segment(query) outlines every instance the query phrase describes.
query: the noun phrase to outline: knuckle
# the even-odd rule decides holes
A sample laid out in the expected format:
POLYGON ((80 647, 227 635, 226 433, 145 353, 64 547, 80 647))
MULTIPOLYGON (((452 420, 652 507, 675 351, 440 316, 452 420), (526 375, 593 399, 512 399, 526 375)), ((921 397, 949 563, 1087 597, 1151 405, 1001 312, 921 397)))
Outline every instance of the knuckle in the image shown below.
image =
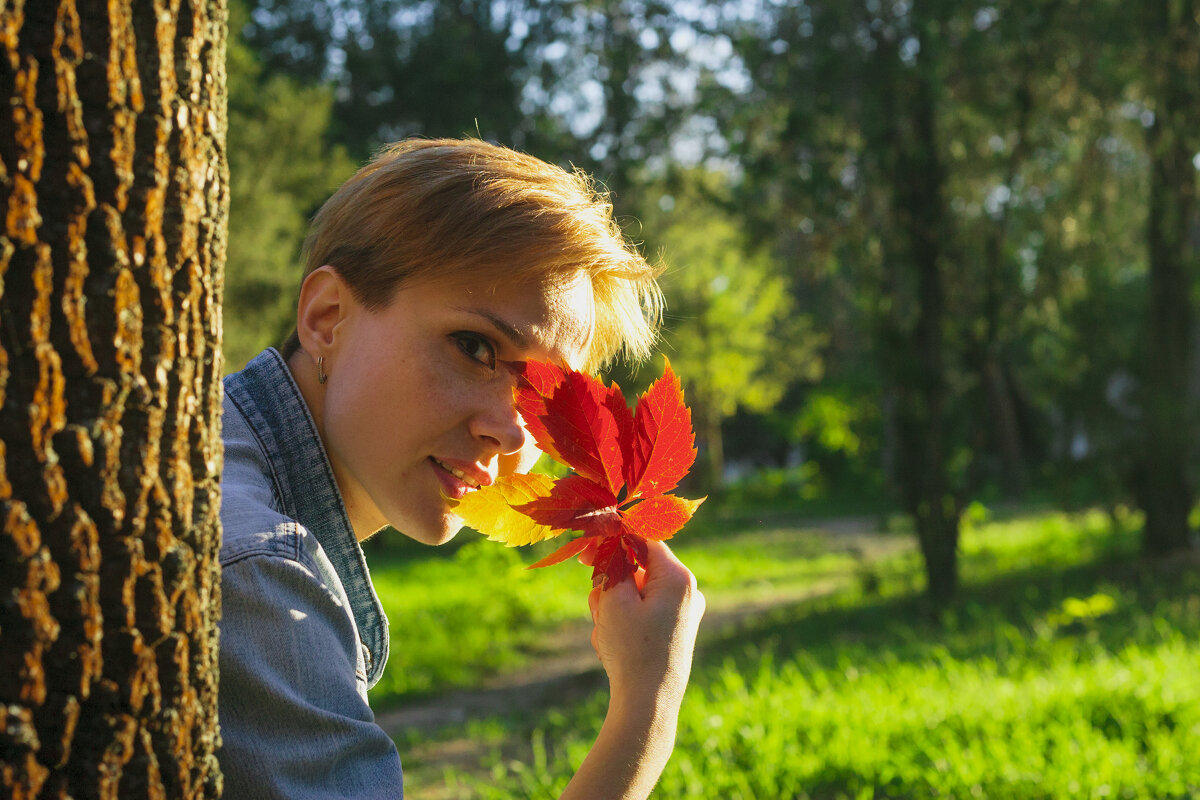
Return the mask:
POLYGON ((691 596, 699 593, 698 582, 695 575, 691 571, 681 564, 677 572, 672 576, 674 584, 684 596, 691 596))
POLYGON ((699 594, 700 592, 697 579, 694 573, 685 568, 684 571, 684 578, 685 584, 689 592, 699 594))

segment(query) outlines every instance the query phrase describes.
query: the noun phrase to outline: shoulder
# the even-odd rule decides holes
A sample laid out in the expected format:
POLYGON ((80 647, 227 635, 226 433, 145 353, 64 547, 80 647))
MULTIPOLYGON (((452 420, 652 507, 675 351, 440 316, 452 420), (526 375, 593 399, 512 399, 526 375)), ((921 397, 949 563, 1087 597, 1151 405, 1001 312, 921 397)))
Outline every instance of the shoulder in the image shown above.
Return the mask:
MULTIPOLYGON (((366 699, 366 680, 356 628, 339 584, 331 584, 307 565, 308 558, 288 558, 261 552, 239 558, 223 568, 219 705, 224 745, 220 755, 228 796, 276 798, 319 797, 399 797, 401 789, 401 762, 393 742, 376 723, 366 699)), ((260 537, 270 552, 276 539, 260 537)))
POLYGON ((227 394, 224 403, 222 434, 224 445, 224 461, 221 480, 222 495, 220 513, 223 535, 220 559, 223 567, 253 555, 272 555, 292 559, 300 559, 303 548, 303 530, 281 511, 277 481, 262 443, 242 412, 227 394))
POLYGON ((301 528, 292 534, 267 533, 254 537, 244 537, 235 557, 222 565, 222 657, 239 653, 266 666, 269 661, 287 675, 290 665, 307 667, 288 679, 301 682, 316 669, 329 669, 341 676, 355 677, 359 645, 357 631, 343 588, 313 561, 320 561, 299 544, 305 540, 301 528), (323 653, 319 662, 311 663, 313 652, 323 653))

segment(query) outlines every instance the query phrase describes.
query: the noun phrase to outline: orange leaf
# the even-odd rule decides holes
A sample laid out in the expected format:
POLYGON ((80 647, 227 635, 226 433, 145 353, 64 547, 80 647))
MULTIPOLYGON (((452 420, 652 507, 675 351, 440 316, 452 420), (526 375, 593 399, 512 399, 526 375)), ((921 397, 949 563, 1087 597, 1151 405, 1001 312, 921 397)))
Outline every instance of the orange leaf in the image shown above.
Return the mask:
POLYGON ((639 565, 643 565, 647 559, 647 551, 645 540, 635 535, 605 536, 596 547, 593 563, 593 585, 603 589, 611 588, 633 574, 639 565))
POLYGON ((606 517, 618 525, 617 499, 608 489, 578 475, 571 475, 557 481, 549 496, 539 498, 515 508, 540 524, 589 532, 597 532, 594 528, 600 517, 606 517))
MULTIPOLYGON (((537 419, 550 438, 553 446, 562 457, 563 463, 571 467, 581 476, 606 487, 616 496, 624 483, 620 428, 613 413, 614 404, 613 389, 604 387, 599 380, 579 372, 571 372, 564 383, 556 388, 553 395, 545 401, 545 413, 537 419)), ((616 394, 621 406, 627 408, 618 388, 616 394)))
POLYGON ((706 498, 702 498, 694 501, 672 495, 663 495, 644 500, 622 511, 622 521, 627 530, 649 540, 665 540, 672 537, 691 518, 695 511, 706 498))
POLYGON ((554 553, 527 567, 531 569, 540 568, 559 563, 579 554, 589 546, 596 543, 597 539, 593 537, 582 536, 571 541, 559 548, 554 553))
POLYGON ((549 362, 528 361, 524 362, 502 362, 517 378, 517 385, 514 391, 515 402, 525 424, 538 447, 560 463, 570 466, 555 446, 553 438, 543 421, 547 413, 546 402, 560 385, 566 381, 566 373, 561 367, 549 362))

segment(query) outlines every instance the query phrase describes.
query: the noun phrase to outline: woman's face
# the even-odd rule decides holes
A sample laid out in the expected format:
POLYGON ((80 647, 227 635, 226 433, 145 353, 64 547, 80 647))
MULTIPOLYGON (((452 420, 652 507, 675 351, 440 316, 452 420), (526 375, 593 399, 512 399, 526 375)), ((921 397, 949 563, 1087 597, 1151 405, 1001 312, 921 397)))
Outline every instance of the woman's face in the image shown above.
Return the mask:
POLYGON ((451 539, 462 525, 451 509, 451 501, 501 475, 529 469, 539 454, 513 405, 513 376, 498 361, 539 359, 579 366, 592 335, 594 304, 590 281, 584 277, 559 287, 533 283, 478 287, 464 281, 418 284, 402 288, 387 307, 371 312, 350 298, 326 354, 328 381, 322 387, 318 423, 357 536, 362 540, 388 523, 418 541, 438 545, 451 539))

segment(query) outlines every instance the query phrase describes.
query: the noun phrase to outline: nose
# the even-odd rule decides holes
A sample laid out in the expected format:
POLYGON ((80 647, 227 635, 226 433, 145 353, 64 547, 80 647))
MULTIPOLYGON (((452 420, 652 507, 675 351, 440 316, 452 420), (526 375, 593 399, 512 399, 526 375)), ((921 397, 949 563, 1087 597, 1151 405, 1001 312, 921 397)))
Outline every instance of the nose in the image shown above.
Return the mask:
POLYGON ((526 431, 513 399, 511 381, 497 382, 498 387, 491 387, 480 409, 470 420, 470 431, 473 437, 484 443, 489 450, 503 458, 519 456, 533 446, 532 439, 526 431))

